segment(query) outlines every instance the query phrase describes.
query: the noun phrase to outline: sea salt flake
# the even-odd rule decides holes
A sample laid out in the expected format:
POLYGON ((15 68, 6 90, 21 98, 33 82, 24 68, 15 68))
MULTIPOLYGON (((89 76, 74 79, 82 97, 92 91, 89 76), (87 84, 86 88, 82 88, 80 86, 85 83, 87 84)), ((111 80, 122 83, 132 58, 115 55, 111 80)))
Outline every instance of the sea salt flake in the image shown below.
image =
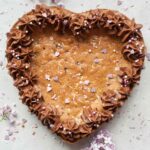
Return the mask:
POLYGON ((123 78, 127 79, 128 77, 126 74, 123 78))
POLYGON ((48 92, 52 91, 52 87, 48 86, 47 87, 47 92, 48 92))
POLYGON ((54 100, 56 100, 57 96, 55 93, 51 98, 54 100))
POLYGON ((93 51, 90 49, 87 51, 90 53, 93 51))
POLYGON ((136 53, 135 52, 133 49, 129 52, 132 54, 136 53))
POLYGON ((50 124, 50 128, 53 128, 55 126, 52 124, 50 124))
POLYGON ((57 50, 54 54, 55 57, 58 57, 60 54, 57 50))
POLYGON ((83 95, 83 96, 86 100, 88 97, 87 95, 83 95))
POLYGON ((89 80, 85 80, 84 83, 84 85, 89 85, 90 83, 90 81, 89 80))
POLYGON ((44 17, 47 17, 47 14, 46 13, 42 13, 43 18, 44 17))
POLYGON ((112 23, 112 20, 107 20, 107 23, 112 23))
POLYGON ((117 52, 115 48, 113 51, 113 52, 117 52))
POLYGON ((70 103, 70 99, 68 98, 66 98, 65 101, 66 104, 69 104, 70 103))
MULTIPOLYGON (((23 46, 19 45, 18 48, 21 49, 22 47, 23 46)), ((18 55, 20 54, 16 55, 16 56, 20 56, 18 55)))
POLYGON ((139 62, 139 59, 137 59, 133 62, 137 62, 135 63, 139 62))
POLYGON ((71 134, 73 133, 69 131, 68 134, 72 135, 71 134))
POLYGON ((26 65, 25 68, 28 69, 29 67, 29 65, 26 65))
POLYGON ((50 81, 50 75, 46 74, 45 77, 46 80, 50 81))
POLYGON ((107 77, 109 79, 113 79, 114 77, 114 75, 112 74, 108 74, 107 77))

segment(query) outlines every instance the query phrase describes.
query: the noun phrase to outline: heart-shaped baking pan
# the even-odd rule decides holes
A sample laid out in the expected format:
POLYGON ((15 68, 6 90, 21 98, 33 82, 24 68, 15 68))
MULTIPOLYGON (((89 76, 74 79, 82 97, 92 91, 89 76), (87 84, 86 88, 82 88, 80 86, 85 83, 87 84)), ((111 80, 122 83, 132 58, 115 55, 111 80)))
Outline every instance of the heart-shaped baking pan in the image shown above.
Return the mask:
POLYGON ((6 56, 8 61, 8 67, 10 74, 14 80, 14 84, 19 90, 21 100, 29 107, 30 111, 37 115, 43 124, 65 140, 70 142, 74 142, 90 134, 99 127, 102 123, 110 120, 113 116, 118 107, 122 106, 125 100, 130 93, 135 83, 139 82, 141 70, 143 66, 145 52, 145 48, 142 35, 140 30, 142 26, 135 23, 134 19, 131 20, 117 11, 102 9, 93 10, 82 13, 74 13, 65 9, 57 7, 50 7, 43 5, 37 5, 35 9, 26 14, 18 20, 7 35, 8 39, 7 44, 6 56))

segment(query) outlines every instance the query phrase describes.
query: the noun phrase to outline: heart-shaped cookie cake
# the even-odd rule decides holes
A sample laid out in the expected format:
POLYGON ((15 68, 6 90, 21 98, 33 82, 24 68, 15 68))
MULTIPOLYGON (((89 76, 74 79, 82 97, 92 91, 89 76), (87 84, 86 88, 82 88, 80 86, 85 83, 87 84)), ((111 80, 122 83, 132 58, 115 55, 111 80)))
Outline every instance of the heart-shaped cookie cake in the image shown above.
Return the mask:
POLYGON ((28 106, 31 112, 35 113, 42 122, 47 127, 67 141, 74 142, 88 135, 99 127, 102 123, 110 120, 117 108, 123 105, 124 101, 130 93, 135 83, 139 82, 141 70, 143 65, 145 53, 145 49, 142 35, 140 30, 142 26, 135 23, 134 19, 131 20, 117 11, 102 9, 93 10, 77 14, 61 8, 55 7, 50 7, 43 5, 37 5, 37 7, 30 12, 26 14, 18 20, 7 35, 8 37, 6 55, 8 62, 8 67, 10 74, 14 80, 14 84, 19 90, 19 92, 22 102, 28 106))

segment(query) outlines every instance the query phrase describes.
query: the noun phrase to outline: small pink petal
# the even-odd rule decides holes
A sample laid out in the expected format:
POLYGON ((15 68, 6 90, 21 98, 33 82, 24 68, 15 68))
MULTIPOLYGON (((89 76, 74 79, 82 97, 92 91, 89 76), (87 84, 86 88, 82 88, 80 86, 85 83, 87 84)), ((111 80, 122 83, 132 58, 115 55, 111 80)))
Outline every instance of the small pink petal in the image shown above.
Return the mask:
POLYGON ((148 61, 150 61, 150 53, 147 53, 146 56, 148 61))
POLYGON ((107 49, 103 49, 102 48, 101 53, 106 54, 107 53, 107 49))

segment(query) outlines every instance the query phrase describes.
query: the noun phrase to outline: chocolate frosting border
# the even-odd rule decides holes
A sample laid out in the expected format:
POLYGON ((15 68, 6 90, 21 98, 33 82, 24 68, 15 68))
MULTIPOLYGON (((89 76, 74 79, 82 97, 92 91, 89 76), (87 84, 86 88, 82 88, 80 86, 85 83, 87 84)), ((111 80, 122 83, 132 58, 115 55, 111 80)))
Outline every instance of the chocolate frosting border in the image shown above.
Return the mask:
POLYGON ((82 13, 77 14, 62 8, 56 7, 49 7, 45 5, 37 5, 35 9, 21 17, 15 24, 7 35, 7 44, 6 55, 8 62, 7 66, 10 74, 14 80, 14 84, 19 90, 20 97, 23 103, 24 103, 29 107, 30 111, 36 114, 43 124, 63 138, 63 139, 72 143, 88 135, 99 127, 99 125, 111 119, 113 115, 117 108, 123 105, 124 101, 129 95, 135 83, 139 83, 141 70, 143 66, 145 54, 145 48, 143 39, 141 31, 142 25, 135 23, 134 19, 130 20, 129 18, 122 14, 117 11, 110 10, 104 9, 98 9, 92 10, 82 13), (120 37, 124 45, 122 51, 124 58, 132 64, 132 71, 125 67, 121 67, 119 75, 120 79, 121 87, 118 93, 116 93, 113 91, 107 91, 102 94, 101 98, 103 106, 103 111, 101 112, 94 110, 90 107, 87 109, 83 110, 83 113, 81 117, 84 123, 84 124, 79 125, 73 120, 60 121, 60 115, 57 110, 57 109, 52 106, 45 106, 43 98, 40 92, 34 86, 37 81, 36 75, 32 74, 31 69, 30 70, 33 53, 29 48, 34 40, 31 36, 34 31, 34 28, 38 26, 39 27, 44 28, 49 25, 52 25, 56 31, 60 31, 64 33, 70 30, 76 36, 82 36, 82 34, 85 34, 94 28, 103 28, 108 30, 108 34, 114 35, 120 37))

